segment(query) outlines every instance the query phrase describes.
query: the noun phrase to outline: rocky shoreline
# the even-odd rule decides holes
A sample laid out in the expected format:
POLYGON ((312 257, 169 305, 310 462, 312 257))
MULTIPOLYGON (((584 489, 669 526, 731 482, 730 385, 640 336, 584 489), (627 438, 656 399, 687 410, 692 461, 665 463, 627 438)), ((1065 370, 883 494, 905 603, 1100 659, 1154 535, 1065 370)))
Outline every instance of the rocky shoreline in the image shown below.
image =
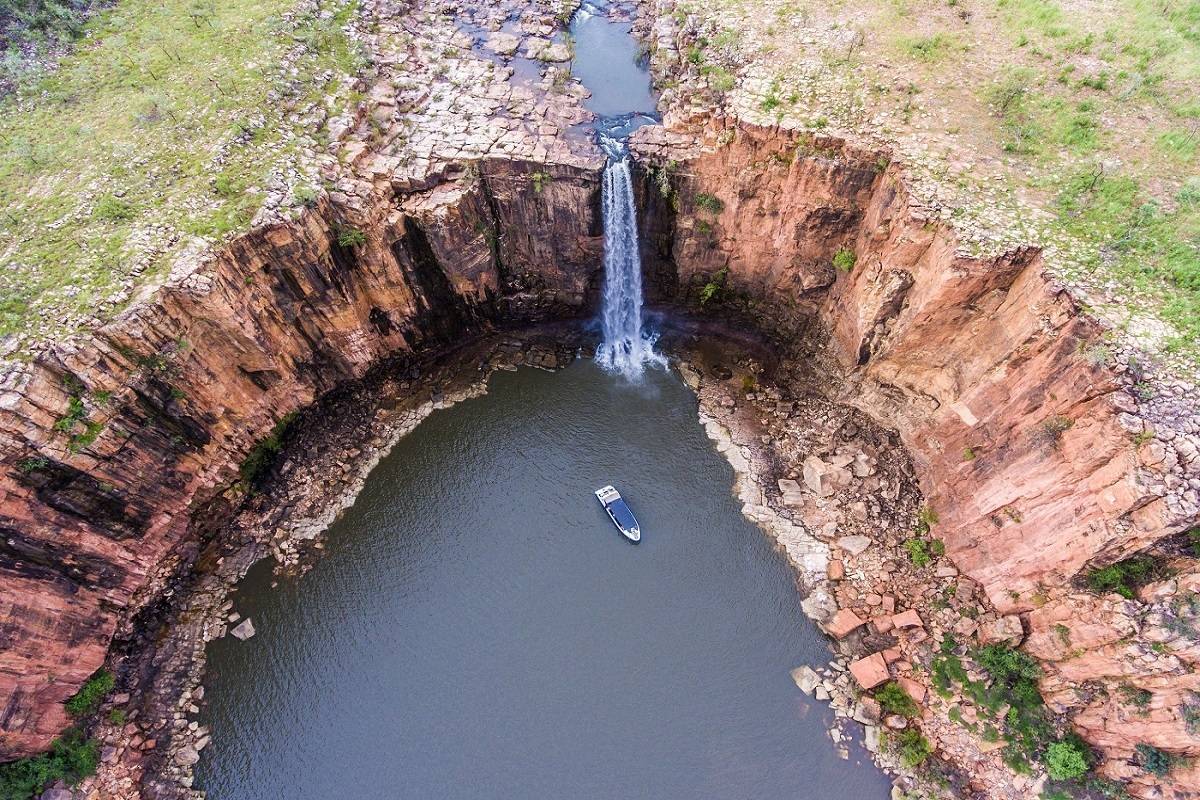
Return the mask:
MULTIPOLYGON (((185 571, 172 583, 152 625, 141 624, 135 638, 120 643, 110 667, 120 677, 119 690, 105 705, 94 736, 104 745, 101 769, 72 792, 65 785, 51 788, 52 798, 192 799, 204 797, 193 785, 193 770, 212 734, 194 719, 206 694, 203 684, 207 642, 229 635, 246 640, 254 635, 253 620, 235 612, 237 584, 255 563, 270 557, 278 574, 302 575, 322 554, 324 530, 354 501, 372 469, 432 412, 484 394, 493 372, 527 366, 557 371, 595 346, 577 326, 557 325, 476 340, 448 354, 399 369, 386 368, 350 391, 323 402, 298 421, 269 476, 197 558, 194 572, 185 571), (122 724, 113 724, 107 715, 116 708, 123 712, 122 724)), ((771 488, 778 481, 789 487, 804 468, 781 459, 776 425, 789 422, 793 430, 832 443, 830 431, 853 431, 854 447, 865 438, 886 449, 887 434, 875 431, 861 413, 812 395, 789 399, 763 377, 763 361, 741 343, 715 347, 690 337, 668 343, 673 367, 699 398, 699 420, 718 450, 733 466, 744 514, 773 539, 795 570, 806 613, 828 631, 835 617, 835 576, 845 572, 838 562, 870 538, 859 531, 785 505, 788 498, 771 488)), ((830 734, 845 756, 848 738, 861 738, 879 765, 900 776, 904 787, 918 786, 920 780, 880 744, 870 699, 858 701, 844 654, 837 656, 819 679, 807 665, 793 672, 799 688, 829 703, 839 717, 830 734), (865 736, 846 727, 849 718, 867 723, 865 736)), ((883 453, 882 461, 867 454, 857 459, 858 472, 874 486, 885 484, 896 499, 885 512, 902 520, 914 515, 920 497, 904 457, 883 453)))
POLYGON ((382 367, 351 390, 318 404, 298 421, 269 476, 198 557, 193 571, 185 568, 170 585, 151 625, 143 618, 133 639, 119 642, 110 666, 119 677, 120 691, 107 701, 94 735, 102 744, 102 762, 98 773, 73 790, 57 785, 46 794, 51 797, 120 800, 203 797, 203 793, 192 789, 194 767, 211 734, 193 719, 204 696, 203 678, 208 641, 230 635, 246 640, 254 635, 253 621, 233 611, 238 583, 255 563, 271 557, 278 573, 294 575, 304 573, 323 551, 322 533, 355 500, 372 469, 409 433, 433 412, 486 393, 488 380, 494 372, 528 366, 553 370, 570 363, 584 339, 575 325, 553 325, 509 335, 495 335, 466 343, 455 350, 399 367, 382 367), (107 715, 116 708, 122 712, 121 724, 114 724, 107 715))

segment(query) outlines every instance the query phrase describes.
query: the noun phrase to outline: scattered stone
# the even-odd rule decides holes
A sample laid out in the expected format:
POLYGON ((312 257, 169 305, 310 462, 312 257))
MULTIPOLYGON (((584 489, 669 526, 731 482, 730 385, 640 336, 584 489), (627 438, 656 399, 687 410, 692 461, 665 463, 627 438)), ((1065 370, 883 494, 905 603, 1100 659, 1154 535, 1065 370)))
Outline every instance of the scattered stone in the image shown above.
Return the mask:
POLYGON ((845 570, 844 563, 840 560, 834 559, 829 561, 827 568, 827 578, 832 581, 841 581, 845 576, 845 570))
POLYGON ((923 623, 919 615, 915 609, 909 609, 892 617, 892 623, 897 629, 914 628, 924 628, 923 623))

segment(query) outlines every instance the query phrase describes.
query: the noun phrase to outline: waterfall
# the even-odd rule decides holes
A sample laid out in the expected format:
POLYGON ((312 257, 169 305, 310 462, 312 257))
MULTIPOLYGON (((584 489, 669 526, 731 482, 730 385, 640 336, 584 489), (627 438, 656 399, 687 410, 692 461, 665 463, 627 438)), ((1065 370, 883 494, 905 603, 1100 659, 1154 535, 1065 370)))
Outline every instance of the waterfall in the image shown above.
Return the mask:
POLYGON ((642 325, 642 281, 637 229, 637 219, 628 152, 620 143, 606 137, 602 144, 610 157, 603 173, 602 196, 602 211, 604 230, 604 264, 605 276, 602 304, 602 342, 597 350, 596 359, 601 366, 632 379, 639 377, 646 365, 664 366, 666 362, 654 349, 655 338, 644 332, 642 325))

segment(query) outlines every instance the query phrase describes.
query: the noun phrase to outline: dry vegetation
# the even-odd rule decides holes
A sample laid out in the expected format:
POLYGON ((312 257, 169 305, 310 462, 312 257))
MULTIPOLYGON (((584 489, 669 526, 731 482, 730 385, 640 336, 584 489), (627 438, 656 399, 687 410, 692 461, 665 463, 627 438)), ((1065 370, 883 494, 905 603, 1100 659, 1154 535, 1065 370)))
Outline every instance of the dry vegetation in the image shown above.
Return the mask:
POLYGON ((51 340, 105 318, 125 305, 141 285, 162 277, 185 248, 200 249, 245 226, 270 195, 313 192, 297 172, 298 153, 317 137, 320 119, 309 112, 339 94, 346 105, 350 75, 361 68, 364 56, 345 28, 356 8, 353 0, 125 0, 86 23, 73 53, 54 70, 25 76, 18 92, 0 100, 0 356, 26 355, 29 343, 51 340))

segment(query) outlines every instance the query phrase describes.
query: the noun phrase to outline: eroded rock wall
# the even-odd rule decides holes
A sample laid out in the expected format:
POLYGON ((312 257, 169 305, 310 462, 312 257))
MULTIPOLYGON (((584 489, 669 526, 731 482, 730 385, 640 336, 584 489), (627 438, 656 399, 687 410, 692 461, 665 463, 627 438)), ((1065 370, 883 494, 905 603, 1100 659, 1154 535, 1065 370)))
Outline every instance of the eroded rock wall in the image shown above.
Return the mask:
POLYGON ((416 190, 399 195, 367 185, 357 194, 326 197, 293 222, 269 225, 237 238, 210 259, 183 261, 154 296, 91 336, 68 343, 7 375, 0 396, 0 727, 0 759, 42 749, 68 723, 62 704, 102 662, 115 628, 155 591, 205 518, 239 495, 240 465, 281 420, 385 359, 448 346, 494 326, 583 313, 600 279, 599 160, 586 165, 482 160, 433 176, 416 190))
POLYGON ((645 222, 646 256, 659 261, 649 273, 668 276, 659 297, 717 313, 732 313, 768 328, 785 344, 814 323, 828 333, 826 353, 848 380, 843 399, 899 432, 914 457, 928 501, 941 518, 937 531, 958 567, 982 584, 1001 610, 1029 609, 1039 584, 1062 585, 1091 560, 1120 558, 1196 521, 1196 497, 1188 482, 1200 469, 1172 447, 1172 458, 1150 456, 1148 443, 1189 439, 1163 424, 1146 433, 1146 416, 1102 341, 1102 329, 1042 273, 1039 254, 1030 248, 980 258, 962 253, 952 229, 913 204, 904 188, 903 170, 882 152, 860 150, 834 137, 806 137, 775 129, 715 123, 688 135, 644 128, 635 146, 645 166, 642 193, 665 215, 645 222))
MULTIPOLYGON (((820 362, 842 376, 825 391, 898 432, 911 457, 927 503, 937 517, 933 532, 958 570, 981 585, 1000 613, 1022 612, 1014 642, 1030 631, 1027 649, 1044 664, 1043 694, 1103 755, 1102 773, 1127 782, 1142 796, 1178 796, 1195 776, 1178 769, 1167 786, 1137 766, 1137 745, 1148 745, 1185 759, 1200 754, 1200 697, 1194 679, 1198 611, 1195 559, 1182 558, 1173 566, 1180 578, 1149 588, 1136 600, 1082 594, 1075 588, 1082 570, 1142 551, 1196 524, 1200 467, 1196 408, 1185 385, 1149 378, 1133 356, 1115 351, 1101 326, 1043 272, 1040 254, 1030 247, 987 256, 965 253, 951 228, 910 198, 903 169, 884 153, 856 148, 833 137, 806 137, 775 129, 725 125, 718 120, 675 130, 645 129, 638 136, 645 202, 644 249, 660 300, 765 329, 800 361, 820 362)), ((882 538, 903 539, 909 532, 879 531, 882 538)))

